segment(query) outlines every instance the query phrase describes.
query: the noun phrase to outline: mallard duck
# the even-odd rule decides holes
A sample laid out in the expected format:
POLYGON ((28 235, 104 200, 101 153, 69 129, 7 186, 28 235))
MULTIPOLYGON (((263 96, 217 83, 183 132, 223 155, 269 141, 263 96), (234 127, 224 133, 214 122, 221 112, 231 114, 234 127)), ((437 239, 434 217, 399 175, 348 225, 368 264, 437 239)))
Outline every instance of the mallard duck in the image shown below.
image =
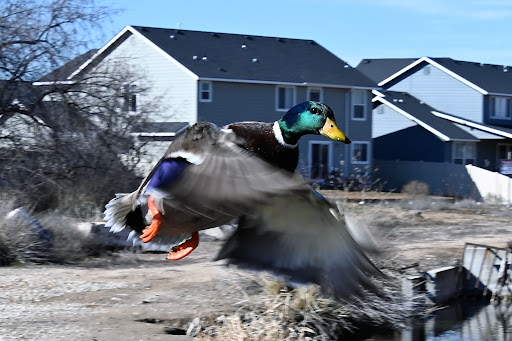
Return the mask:
POLYGON ((279 120, 271 123, 257 122, 239 122, 230 124, 221 129, 209 122, 198 122, 173 141, 163 156, 137 189, 129 194, 119 194, 106 205, 105 219, 112 232, 118 232, 128 227, 138 234, 144 243, 155 242, 166 245, 170 250, 168 260, 178 260, 190 254, 199 244, 198 231, 222 225, 238 217, 238 229, 225 243, 216 259, 227 259, 229 263, 253 269, 267 270, 294 282, 313 282, 333 289, 336 296, 343 296, 371 283, 365 274, 378 272, 348 230, 345 218, 338 209, 311 188, 296 171, 299 154, 297 142, 306 134, 324 135, 334 140, 350 144, 350 139, 337 127, 333 111, 323 103, 308 101, 294 106, 279 120))

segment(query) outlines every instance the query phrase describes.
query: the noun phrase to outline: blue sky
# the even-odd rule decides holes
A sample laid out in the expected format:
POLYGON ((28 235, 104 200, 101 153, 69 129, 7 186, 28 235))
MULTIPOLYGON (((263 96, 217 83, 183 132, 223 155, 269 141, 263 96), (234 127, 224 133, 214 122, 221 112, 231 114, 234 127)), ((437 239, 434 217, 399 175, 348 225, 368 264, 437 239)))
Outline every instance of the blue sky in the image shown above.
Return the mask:
POLYGON ((504 65, 512 65, 512 1, 508 0, 292 0, 255 0, 251 1, 207 0, 109 0, 113 6, 124 9, 105 28, 108 38, 112 37, 128 24, 157 27, 176 28, 179 24, 182 29, 308 39, 313 39, 351 65, 356 66, 362 58, 439 57, 450 57, 455 59, 504 65))

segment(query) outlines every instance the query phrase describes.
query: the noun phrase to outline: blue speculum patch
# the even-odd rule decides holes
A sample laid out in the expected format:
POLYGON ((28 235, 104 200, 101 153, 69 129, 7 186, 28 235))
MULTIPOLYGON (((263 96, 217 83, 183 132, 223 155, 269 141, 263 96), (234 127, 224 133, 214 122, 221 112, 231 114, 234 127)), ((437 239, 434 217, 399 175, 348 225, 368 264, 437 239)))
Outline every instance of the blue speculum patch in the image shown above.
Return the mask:
POLYGON ((148 185, 148 188, 161 188, 166 187, 174 182, 182 173, 189 164, 185 159, 179 158, 174 159, 167 159, 162 162, 158 167, 156 171, 153 175, 148 185))

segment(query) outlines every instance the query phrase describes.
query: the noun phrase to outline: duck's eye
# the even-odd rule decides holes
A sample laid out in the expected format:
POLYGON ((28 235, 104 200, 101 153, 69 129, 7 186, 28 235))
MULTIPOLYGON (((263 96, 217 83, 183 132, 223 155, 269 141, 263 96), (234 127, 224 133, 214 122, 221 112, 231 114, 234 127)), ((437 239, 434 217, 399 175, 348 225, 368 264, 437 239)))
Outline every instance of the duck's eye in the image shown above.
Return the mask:
POLYGON ((314 108, 311 108, 310 112, 313 114, 319 114, 319 110, 317 108, 313 107, 314 108))

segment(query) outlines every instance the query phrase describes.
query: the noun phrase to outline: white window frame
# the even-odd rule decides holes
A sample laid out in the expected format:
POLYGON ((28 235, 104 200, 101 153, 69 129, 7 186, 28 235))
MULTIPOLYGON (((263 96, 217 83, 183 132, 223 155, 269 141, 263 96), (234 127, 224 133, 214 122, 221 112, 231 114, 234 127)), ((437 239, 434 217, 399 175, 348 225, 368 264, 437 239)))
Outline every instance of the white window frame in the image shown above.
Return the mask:
POLYGON ((477 147, 475 142, 460 142, 454 141, 452 147, 452 163, 455 164, 455 159, 458 159, 455 154, 457 145, 463 145, 462 165, 467 165, 466 161, 469 159, 473 159, 473 164, 476 164, 477 160, 477 147), (472 145, 474 149, 474 154, 473 156, 469 155, 465 155, 467 154, 467 152, 466 148, 463 148, 467 145, 472 145))
MULTIPOLYGON (((296 102, 296 87, 294 86, 290 86, 278 85, 277 87, 276 85, 275 96, 275 105, 276 111, 283 111, 285 112, 289 110, 296 102), (282 89, 280 88, 291 89, 292 89, 292 93, 291 106, 287 108, 280 108, 279 105, 279 89, 282 89)), ((285 101, 286 103, 286 98, 285 101)))
POLYGON ((364 164, 366 165, 370 163, 371 156, 370 146, 370 142, 368 141, 353 141, 350 145, 350 160, 352 164, 364 164), (366 150, 367 154, 366 157, 366 161, 354 161, 354 150, 356 145, 361 145, 359 144, 364 144, 367 146, 366 150))
POLYGON ((312 172, 312 149, 314 144, 325 145, 329 146, 328 147, 328 157, 327 168, 328 166, 327 175, 329 176, 333 168, 332 164, 333 162, 333 145, 332 141, 312 140, 308 142, 308 176, 311 180, 312 172))
POLYGON ((318 102, 323 102, 323 88, 317 87, 308 87, 307 90, 307 100, 311 100, 310 97, 311 91, 314 90, 319 92, 319 98, 318 102))
POLYGON ((363 121, 367 120, 367 115, 368 117, 367 110, 367 103, 368 97, 367 91, 363 90, 355 90, 355 89, 351 91, 351 119, 357 121, 363 121), (355 117, 355 105, 363 105, 363 117, 355 117), (361 93, 364 95, 363 101, 363 104, 355 104, 355 95, 361 93))
POLYGON ((509 120, 512 119, 512 99, 511 97, 501 96, 490 96, 489 99, 490 103, 489 104, 489 117, 493 119, 509 120), (494 101, 498 99, 501 99, 506 101, 506 103, 505 116, 496 115, 496 104, 494 101))
POLYGON ((201 102, 212 102, 213 98, 213 87, 212 82, 208 81, 200 81, 199 84, 198 94, 200 103, 201 102), (203 90, 202 87, 203 84, 207 84, 209 85, 209 89, 207 90, 203 90), (203 99, 203 95, 202 97, 203 92, 208 93, 208 99, 203 99))

